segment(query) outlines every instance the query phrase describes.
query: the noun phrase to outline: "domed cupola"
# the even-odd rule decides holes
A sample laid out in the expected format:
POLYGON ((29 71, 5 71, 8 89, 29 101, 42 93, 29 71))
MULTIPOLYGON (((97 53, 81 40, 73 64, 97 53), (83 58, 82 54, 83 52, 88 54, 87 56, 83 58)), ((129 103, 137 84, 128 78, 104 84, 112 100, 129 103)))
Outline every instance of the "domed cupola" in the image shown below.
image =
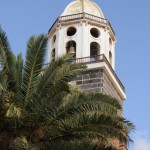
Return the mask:
POLYGON ((85 13, 90 14, 94 15, 93 14, 98 17, 104 18, 103 12, 101 10, 99 6, 95 3, 89 0, 78 0, 71 2, 66 8, 62 14, 61 16, 71 15, 81 13, 85 13))

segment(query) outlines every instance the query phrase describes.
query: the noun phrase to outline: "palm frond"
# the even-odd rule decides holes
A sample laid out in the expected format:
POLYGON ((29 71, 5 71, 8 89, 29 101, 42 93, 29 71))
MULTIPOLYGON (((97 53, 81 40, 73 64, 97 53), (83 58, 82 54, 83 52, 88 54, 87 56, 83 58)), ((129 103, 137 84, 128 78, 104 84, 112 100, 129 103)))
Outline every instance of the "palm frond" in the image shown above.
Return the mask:
POLYGON ((22 56, 20 53, 17 58, 16 65, 16 72, 15 77, 16 85, 16 89, 14 99, 15 103, 16 102, 20 101, 22 96, 21 90, 23 89, 21 89, 22 83, 22 77, 23 65, 23 61, 22 56))
POLYGON ((38 80, 40 73, 41 75, 42 68, 44 64, 44 61, 46 49, 47 43, 47 39, 45 35, 41 35, 37 37, 33 36, 29 39, 27 50, 26 60, 24 68, 23 77, 23 83, 22 87, 24 92, 24 101, 27 103, 28 100, 32 94, 31 90, 32 91, 33 91, 35 82, 38 80))
MULTIPOLYGON (((53 142, 54 141, 61 141, 65 140, 66 141, 70 140, 75 142, 76 141, 82 141, 87 138, 91 144, 97 144, 93 141, 97 141, 98 143, 98 147, 102 146, 102 145, 106 147, 113 146, 113 139, 115 139, 123 143, 127 143, 132 141, 131 140, 127 135, 127 131, 124 129, 124 125, 125 121, 123 118, 106 116, 105 115, 101 115, 97 113, 93 114, 85 114, 72 117, 66 119, 59 122, 56 122, 51 125, 49 129, 49 127, 45 129, 46 134, 47 133, 49 141, 53 142), (53 128, 51 127, 54 126, 53 128)), ((129 121, 126 125, 130 128, 128 125, 129 125, 129 121)))
POLYGON ((70 54, 68 54, 56 60, 57 61, 52 61, 44 71, 38 86, 36 92, 41 94, 38 94, 39 97, 43 97, 45 95, 42 95, 48 92, 47 90, 49 90, 49 92, 52 88, 57 87, 59 88, 61 85, 62 82, 62 85, 67 84, 67 80, 68 82, 72 77, 76 76, 76 75, 84 70, 85 66, 79 64, 75 64, 70 66, 71 61, 72 63, 73 56, 70 54))
POLYGON ((15 66, 16 60, 15 56, 12 52, 10 48, 10 46, 8 40, 8 39, 5 32, 3 31, 1 27, 0 28, 0 60, 2 67, 1 65, 3 73, 5 72, 6 76, 7 74, 9 85, 9 89, 13 91, 14 89, 15 91, 15 81, 14 77, 15 71, 15 66))
POLYGON ((49 104, 47 105, 54 103, 58 105, 62 103, 63 100, 62 99, 64 96, 70 92, 70 88, 67 82, 68 81, 69 81, 79 73, 83 71, 85 68, 85 66, 78 64, 70 64, 72 61, 73 56, 71 55, 66 55, 60 58, 55 61, 53 61, 46 67, 38 81, 35 91, 32 98, 32 102, 30 103, 31 108, 33 103, 34 106, 36 102, 41 102, 41 100, 45 100, 45 103, 49 104), (64 95, 63 96, 63 97, 60 96, 64 95))
POLYGON ((66 98, 70 100, 69 101, 65 101, 64 105, 60 105, 62 106, 60 107, 55 108, 55 106, 51 107, 54 109, 49 109, 49 123, 52 122, 59 120, 60 120, 77 115, 79 115, 85 113, 92 113, 99 112, 99 114, 103 114, 107 115, 118 116, 118 111, 121 111, 122 109, 122 108, 119 103, 116 99, 109 96, 98 93, 94 94, 94 93, 79 93, 71 95, 68 97, 66 98))

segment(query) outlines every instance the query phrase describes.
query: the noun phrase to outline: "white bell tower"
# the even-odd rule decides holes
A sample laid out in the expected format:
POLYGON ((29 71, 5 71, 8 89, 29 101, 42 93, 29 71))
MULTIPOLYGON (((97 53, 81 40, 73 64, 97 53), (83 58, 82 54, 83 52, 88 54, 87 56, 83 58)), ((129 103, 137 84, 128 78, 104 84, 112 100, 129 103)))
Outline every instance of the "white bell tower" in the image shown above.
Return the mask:
POLYGON ((76 63, 85 63, 87 66, 87 71, 75 79, 76 84, 82 89, 86 91, 99 92, 105 93, 117 98, 121 102, 121 104, 126 97, 124 87, 115 72, 115 47, 116 39, 115 34, 108 20, 104 16, 102 11, 97 4, 90 0, 75 0, 69 4, 65 9, 63 13, 57 19, 49 30, 49 50, 48 57, 49 62, 67 53, 75 53, 76 59, 76 63))
POLYGON ((115 35, 108 21, 108 20, 105 19, 103 14, 101 10, 97 4, 89 0, 76 0, 74 1, 68 5, 62 14, 57 20, 50 30, 49 33, 49 44, 50 42, 49 49, 49 61, 62 55, 66 53, 70 52, 70 48, 74 49, 75 54, 76 52, 76 58, 88 57, 91 56, 105 54, 106 57, 109 61, 113 68, 115 67, 115 52, 114 54, 115 48, 115 44, 116 40, 115 35))
MULTIPOLYGON (((83 73, 79 75, 75 78, 73 83, 77 85, 77 86, 85 91, 98 92, 110 95, 118 99, 118 101, 122 104, 126 97, 125 93, 125 89, 115 72, 115 47, 116 39, 115 34, 108 20, 104 16, 102 11, 97 4, 90 0, 75 0, 69 4, 61 15, 57 19, 49 30, 48 34, 49 38, 49 51, 48 55, 49 59, 49 62, 67 53, 75 53, 76 63, 83 63, 87 65, 87 70, 83 73)), ((126 146, 118 144, 118 150, 126 150, 126 146)))

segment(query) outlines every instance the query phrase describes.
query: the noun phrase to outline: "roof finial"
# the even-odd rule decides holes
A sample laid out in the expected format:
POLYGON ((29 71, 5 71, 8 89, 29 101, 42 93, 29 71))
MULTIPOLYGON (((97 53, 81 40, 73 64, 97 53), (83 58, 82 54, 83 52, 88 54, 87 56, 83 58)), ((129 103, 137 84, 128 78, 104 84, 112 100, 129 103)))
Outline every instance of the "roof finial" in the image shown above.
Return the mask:
POLYGON ((85 12, 85 7, 84 9, 85 5, 85 1, 91 1, 89 0, 77 0, 82 2, 82 12, 85 12))
POLYGON ((84 10, 84 0, 82 0, 82 12, 86 12, 84 10))

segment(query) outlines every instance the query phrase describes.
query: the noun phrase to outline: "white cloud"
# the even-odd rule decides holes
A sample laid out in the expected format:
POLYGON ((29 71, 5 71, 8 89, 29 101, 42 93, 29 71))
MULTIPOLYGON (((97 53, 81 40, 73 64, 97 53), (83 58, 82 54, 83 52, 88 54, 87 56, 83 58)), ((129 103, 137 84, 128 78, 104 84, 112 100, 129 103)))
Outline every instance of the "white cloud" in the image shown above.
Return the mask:
POLYGON ((134 141, 134 150, 150 150, 150 140, 147 135, 149 134, 145 131, 145 132, 138 133, 136 136, 136 137, 134 141))
POLYGON ((136 140, 135 143, 135 147, 134 145, 135 148, 133 149, 138 150, 150 150, 150 141, 147 141, 149 140, 142 138, 140 138, 136 140))

